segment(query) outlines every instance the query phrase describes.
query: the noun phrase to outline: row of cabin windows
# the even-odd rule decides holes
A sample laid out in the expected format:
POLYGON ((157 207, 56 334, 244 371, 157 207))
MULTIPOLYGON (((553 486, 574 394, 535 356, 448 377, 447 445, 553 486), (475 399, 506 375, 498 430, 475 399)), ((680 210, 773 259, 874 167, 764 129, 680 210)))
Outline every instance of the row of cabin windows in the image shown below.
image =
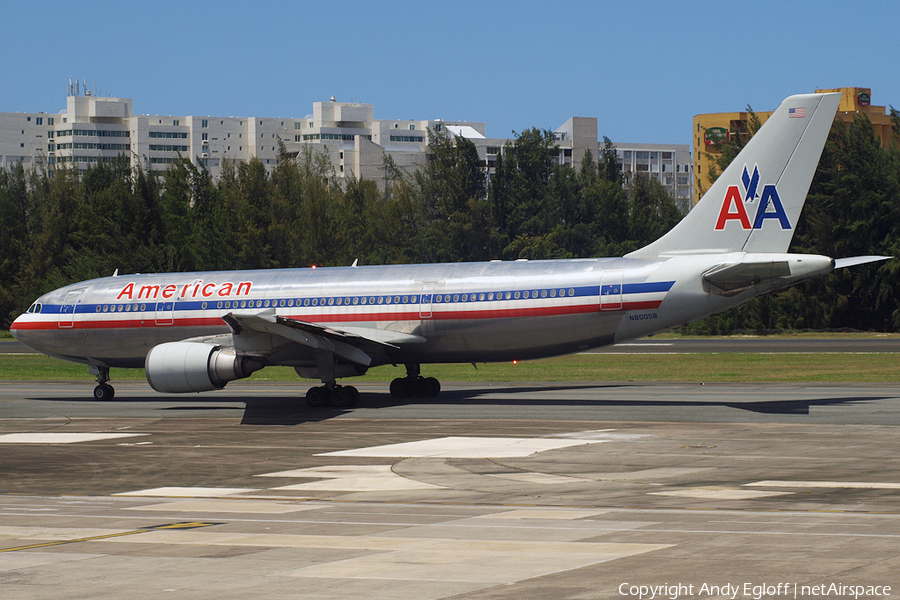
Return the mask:
MULTIPOLYGON (((219 301, 216 305, 216 309, 263 308, 304 306, 302 307, 414 304, 419 303, 420 295, 396 295, 394 296, 369 296, 335 297, 295 299, 265 300, 249 300, 219 301)), ((575 289, 554 289, 496 292, 486 292, 467 294, 435 294, 432 298, 433 303, 452 303, 549 298, 575 296, 575 289)), ((96 312, 135 312, 147 310, 147 304, 113 304, 109 305, 96 305, 96 312)), ((173 304, 169 302, 159 302, 171 310, 173 304)), ((207 309, 209 303, 203 302, 200 308, 207 309)), ((156 303, 150 305, 150 310, 156 310, 156 303)), ((421 300, 427 302, 428 295, 424 295, 421 300)))

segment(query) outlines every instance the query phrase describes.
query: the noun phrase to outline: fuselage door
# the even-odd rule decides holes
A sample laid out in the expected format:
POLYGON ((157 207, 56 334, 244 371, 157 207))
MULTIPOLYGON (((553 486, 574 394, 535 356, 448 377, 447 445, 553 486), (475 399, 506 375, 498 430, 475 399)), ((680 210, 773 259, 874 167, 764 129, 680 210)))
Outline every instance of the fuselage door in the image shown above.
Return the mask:
POLYGON ((424 320, 432 318, 432 306, 433 292, 435 285, 432 281, 431 283, 424 283, 420 295, 420 306, 419 311, 420 315, 420 319, 424 320))
POLYGON ((156 325, 173 325, 174 321, 174 315, 175 299, 172 299, 164 301, 160 301, 156 303, 156 325))
POLYGON ((68 292, 62 306, 61 305, 58 324, 59 328, 70 328, 74 327, 74 316, 77 304, 84 290, 85 289, 80 289, 68 292))
POLYGON ((600 295, 600 311, 620 310, 623 308, 622 297, 622 289, 623 271, 604 271, 601 276, 600 295))

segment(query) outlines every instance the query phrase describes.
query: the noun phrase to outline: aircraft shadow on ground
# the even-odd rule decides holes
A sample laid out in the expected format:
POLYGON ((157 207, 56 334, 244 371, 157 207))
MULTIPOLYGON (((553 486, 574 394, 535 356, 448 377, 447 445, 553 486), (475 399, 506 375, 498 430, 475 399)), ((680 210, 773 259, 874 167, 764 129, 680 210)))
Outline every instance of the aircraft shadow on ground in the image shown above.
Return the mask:
MULTIPOLYGON (((244 403, 241 423, 253 425, 293 425, 324 420, 351 413, 357 409, 376 410, 415 405, 451 406, 455 405, 478 406, 554 406, 606 408, 636 408, 723 407, 761 414, 808 415, 811 407, 841 405, 886 400, 888 396, 855 396, 783 400, 757 400, 744 402, 724 401, 676 400, 571 398, 566 392, 586 389, 586 386, 552 385, 548 386, 521 386, 478 388, 442 391, 438 398, 395 399, 387 393, 362 393, 357 407, 342 408, 330 407, 311 408, 307 406, 303 397, 257 396, 251 398, 212 396, 193 396, 189 399, 164 395, 118 398, 111 402, 161 404, 155 410, 178 413, 240 410, 239 404, 244 403), (545 395, 540 398, 524 398, 518 395, 538 392, 545 395), (497 399, 496 394, 509 394, 507 398, 497 399), (557 393, 553 399, 545 396, 549 393, 557 393)), ((92 400, 77 398, 32 398, 48 402, 87 402, 92 400)), ((607 386, 592 385, 588 387, 608 389, 625 386, 611 384, 607 386)))

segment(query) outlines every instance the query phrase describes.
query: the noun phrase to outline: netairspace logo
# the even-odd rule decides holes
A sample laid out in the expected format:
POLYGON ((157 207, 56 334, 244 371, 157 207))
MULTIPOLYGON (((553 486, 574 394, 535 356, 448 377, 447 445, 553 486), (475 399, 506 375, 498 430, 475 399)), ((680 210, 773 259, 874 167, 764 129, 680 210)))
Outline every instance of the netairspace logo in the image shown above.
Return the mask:
POLYGON ((770 219, 776 219, 783 230, 790 230, 791 226, 775 184, 765 184, 760 197, 758 191, 760 176, 758 164, 751 175, 746 164, 744 166, 741 180, 744 190, 743 196, 737 185, 731 185, 727 189, 715 227, 716 230, 723 230, 727 222, 733 220, 739 221, 742 230, 761 229, 766 221, 770 219), (751 226, 746 205, 751 205, 759 199, 753 223, 751 226))
POLYGON ((795 583, 761 584, 743 582, 739 584, 729 583, 718 585, 704 583, 700 585, 692 584, 680 584, 642 585, 625 582, 618 586, 618 595, 639 600, 654 600, 659 599, 678 600, 682 598, 724 598, 748 600, 764 600, 770 598, 806 599, 810 600, 818 598, 881 598, 890 597, 892 593, 892 586, 876 585, 846 585, 842 583, 827 583, 812 585, 795 583))

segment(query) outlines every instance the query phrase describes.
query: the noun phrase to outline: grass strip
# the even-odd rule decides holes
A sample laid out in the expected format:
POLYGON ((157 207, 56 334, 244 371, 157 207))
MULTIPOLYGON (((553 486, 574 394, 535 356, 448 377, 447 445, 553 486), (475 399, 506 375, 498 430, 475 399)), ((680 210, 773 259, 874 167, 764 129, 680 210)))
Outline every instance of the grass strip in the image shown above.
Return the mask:
MULTIPOLYGON (((422 365, 423 376, 434 376, 442 381, 682 381, 723 382, 858 382, 900 383, 900 354, 892 353, 831 354, 809 353, 786 354, 731 353, 705 354, 579 354, 533 361, 479 364, 476 371, 471 364, 455 365, 448 364, 422 365)), ((40 355, 0 355, 0 380, 91 380, 86 366, 66 362, 40 355)), ((258 381, 301 381, 291 367, 269 367, 254 374, 250 379, 258 381)), ((387 381, 405 374, 405 369, 385 366, 373 370, 356 381, 387 381)), ((112 381, 143 380, 145 376, 142 369, 112 369, 112 381)))

